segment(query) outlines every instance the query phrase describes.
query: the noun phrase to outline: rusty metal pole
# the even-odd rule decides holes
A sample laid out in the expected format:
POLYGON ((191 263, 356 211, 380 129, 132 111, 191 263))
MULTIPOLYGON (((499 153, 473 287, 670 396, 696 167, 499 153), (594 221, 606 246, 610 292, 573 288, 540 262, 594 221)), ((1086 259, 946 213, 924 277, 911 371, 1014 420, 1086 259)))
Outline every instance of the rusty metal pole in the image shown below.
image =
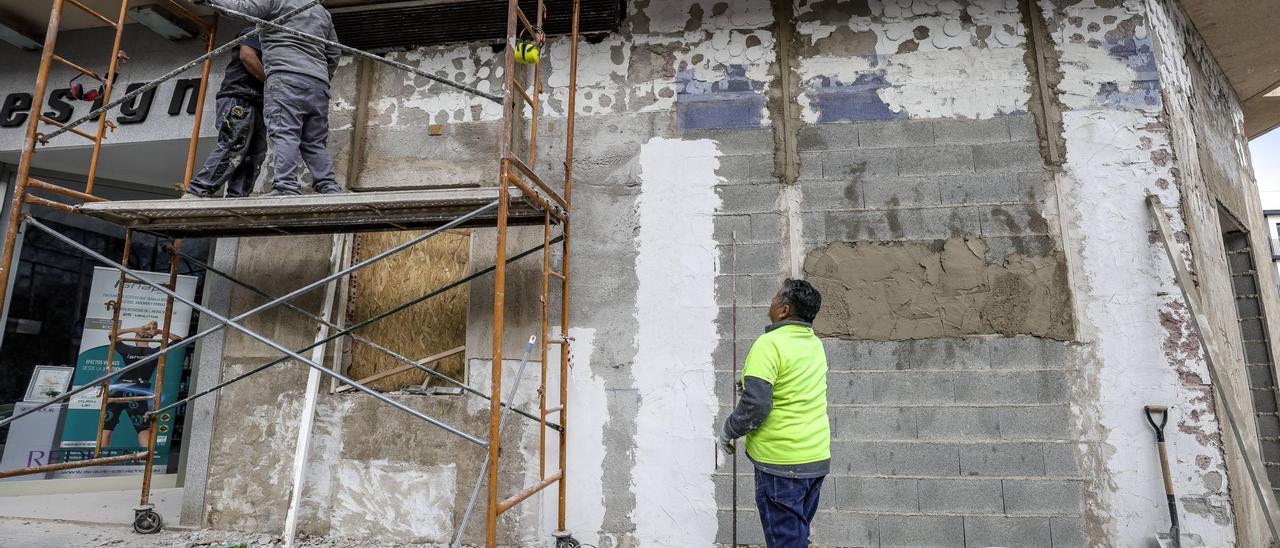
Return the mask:
POLYGON ((39 114, 43 109, 43 100, 46 93, 50 68, 53 60, 64 0, 53 0, 48 27, 45 38, 34 90, 28 123, 15 180, 15 184, 4 241, 3 257, 0 261, 0 310, 3 310, 7 302, 8 281, 11 275, 17 237, 24 214, 25 195, 38 139, 40 118, 39 114))
MULTIPOLYGON (((192 135, 188 147, 187 161, 181 188, 185 192, 195 171, 197 149, 201 131, 203 111, 207 96, 209 80, 214 58, 212 54, 216 47, 216 35, 218 27, 218 20, 215 15, 214 21, 210 24, 206 44, 207 50, 203 65, 200 83, 197 94, 196 105, 196 111, 194 115, 192 135)), ((181 242, 175 242, 175 247, 179 246, 181 242)))
MULTIPOLYGON (((119 338, 120 319, 123 302, 124 288, 129 278, 121 271, 117 287, 117 295, 112 308, 112 317, 111 330, 108 340, 108 350, 105 371, 99 390, 100 400, 100 411, 95 444, 94 457, 99 457, 103 446, 103 436, 105 428, 106 410, 109 404, 109 393, 110 375, 115 358, 115 346, 119 338)), ((133 230, 126 230, 122 255, 121 264, 128 266, 131 253, 133 230)))
POLYGON ((541 318, 540 333, 540 347, 541 375, 538 393, 540 412, 539 445, 539 479, 546 478, 546 428, 548 412, 547 402, 548 354, 549 307, 550 271, 550 245, 551 217, 548 211, 544 216, 542 278, 542 289, 540 299, 541 318))
MULTIPOLYGON (((104 78, 103 94, 101 100, 103 105, 109 103, 112 93, 120 59, 120 51, 127 13, 129 0, 121 0, 120 10, 114 26, 116 30, 108 68, 104 78)), ((91 154, 89 170, 87 176, 85 193, 92 194, 96 177, 96 173, 100 158, 101 148, 109 122, 109 111, 104 111, 99 115, 98 124, 91 154)), ((34 116, 38 111, 32 110, 34 116)))
MULTIPOLYGON (((157 360, 156 371, 156 379, 153 386, 154 392, 150 404, 150 409, 158 409, 162 404, 165 371, 167 362, 174 304, 173 296, 167 296, 164 311, 163 326, 159 350, 160 356, 157 360)), ((148 506, 155 453, 155 446, 162 417, 154 416, 150 418, 149 438, 147 442, 145 468, 144 466, 139 506, 148 506)), ((167 288, 177 292, 177 281, 179 262, 179 257, 175 252, 171 257, 167 288)))
POLYGON ((487 475, 486 544, 489 548, 497 547, 497 519, 499 512, 499 495, 500 423, 505 302, 506 252, 508 229, 510 160, 514 107, 515 66, 514 57, 517 29, 517 11, 519 7, 517 0, 508 0, 506 43, 504 57, 503 122, 498 149, 499 167, 499 197, 493 307, 493 347, 491 369, 491 389, 487 475))
POLYGON ((567 461, 568 382, 570 353, 568 334, 570 322, 570 242, 572 207, 574 138, 576 116, 576 103, 579 39, 580 0, 573 0, 573 12, 571 26, 571 47, 566 149, 564 195, 567 215, 562 224, 563 237, 561 263, 562 284, 561 327, 562 333, 560 375, 560 408, 559 465, 561 477, 558 484, 558 509, 557 528, 564 532, 566 525, 567 461))

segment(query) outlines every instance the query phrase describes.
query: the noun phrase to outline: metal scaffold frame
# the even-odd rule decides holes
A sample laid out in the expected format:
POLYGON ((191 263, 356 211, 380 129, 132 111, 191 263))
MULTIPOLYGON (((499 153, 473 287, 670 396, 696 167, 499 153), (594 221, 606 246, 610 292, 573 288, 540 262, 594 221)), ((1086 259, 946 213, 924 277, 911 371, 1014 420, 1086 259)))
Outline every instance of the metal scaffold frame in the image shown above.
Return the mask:
MULTIPOLYGON (((194 60, 113 100, 112 95, 129 0, 120 0, 119 18, 112 20, 77 0, 53 0, 36 81, 31 111, 21 155, 0 266, 0 281, 11 277, 17 235, 25 228, 37 229, 120 272, 105 375, 0 422, 0 427, 90 389, 99 388, 101 405, 94 458, 0 472, 0 478, 114 463, 145 462, 139 506, 135 510, 135 530, 148 534, 163 526, 149 501, 157 428, 151 428, 149 444, 141 451, 120 455, 102 455, 107 404, 136 398, 111 398, 108 388, 111 379, 155 361, 156 385, 163 383, 166 354, 228 327, 281 353, 280 357, 176 401, 164 402, 162 389, 149 399, 150 419, 280 364, 295 361, 309 367, 314 378, 324 375, 487 450, 482 471, 452 544, 459 547, 482 484, 487 484, 485 542, 490 547, 497 546, 497 520, 503 513, 550 486, 558 485, 557 546, 578 546, 566 532, 566 460, 569 346, 570 235, 580 4, 572 0, 568 99, 563 191, 558 192, 536 173, 542 88, 541 63, 516 64, 516 47, 505 48, 503 56, 503 92, 501 96, 481 91, 408 65, 293 30, 281 24, 324 0, 313 0, 268 22, 213 5, 215 12, 257 23, 257 33, 266 28, 338 47, 348 54, 369 59, 502 104, 502 124, 499 137, 497 199, 356 264, 342 267, 336 242, 331 275, 277 297, 182 253, 182 239, 176 236, 167 248, 171 259, 167 283, 152 282, 128 265, 134 230, 147 230, 126 224, 123 256, 118 263, 26 214, 26 206, 46 207, 70 213, 85 213, 88 205, 106 202, 93 191, 110 110, 197 66, 202 65, 193 126, 184 171, 184 186, 194 173, 208 81, 214 57, 239 45, 253 32, 216 47, 217 19, 206 21, 174 0, 164 2, 199 28, 206 52, 194 60), (330 320, 328 307, 320 316, 288 302, 327 285, 326 303, 333 304, 332 285, 344 277, 412 247, 448 229, 478 224, 497 228, 495 264, 372 317, 345 327, 330 320), (432 361, 459 349, 415 361, 357 334, 358 330, 490 273, 494 275, 491 383, 486 392, 427 367, 432 361), (341 373, 324 367, 324 346, 346 337, 402 364, 490 402, 487 441, 413 409, 341 373), (542 253, 539 333, 530 339, 507 398, 502 396, 506 275, 507 265, 538 252, 542 253), (117 369, 113 347, 120 338, 120 308, 125 282, 146 285, 166 295, 165 318, 157 352, 117 369), (55 54, 63 9, 68 2, 116 30, 107 71, 101 76, 55 54), (503 426, 512 412, 539 425, 538 481, 503 499, 499 471, 503 426), (178 265, 184 259, 269 301, 229 318, 176 294, 178 265), (37 147, 65 133, 72 133, 93 142, 84 192, 40 181, 30 176, 37 147), (55 61, 102 83, 101 106, 71 122, 61 123, 40 114, 55 61), (242 325, 244 320, 281 305, 322 326, 312 344, 293 350, 242 325), (542 244, 511 256, 506 245, 516 199, 541 211, 542 244), (175 303, 186 304, 216 324, 172 343, 170 319, 175 303), (537 341, 540 370, 536 410, 517 409, 513 400, 537 341), (550 407, 547 393, 551 345, 559 351, 558 402, 550 407), (548 429, 558 434, 558 463, 553 471, 547 467, 548 429), (559 333, 551 334, 553 284, 559 284, 559 333), (78 207, 32 194, 42 191, 82 202, 78 207), (92 135, 76 127, 97 118, 97 133, 92 135), (553 245, 561 244, 559 271, 554 267, 553 245), (42 125, 54 126, 48 133, 41 132, 42 125)), ((532 19, 515 0, 508 0, 506 43, 510 47, 526 37, 540 39, 547 10, 545 0, 538 0, 532 19)), ((355 231, 348 225, 317 226, 313 218, 304 226, 306 233, 355 231)), ((371 225, 363 230, 394 230, 402 225, 371 225)), ((0 283, 0 310, 8 297, 6 283, 0 283)), ((294 501, 302 483, 295 473, 294 501)), ((299 440, 300 455, 305 455, 306 436, 299 440)), ((286 526, 286 542, 292 543, 293 528, 286 526)))

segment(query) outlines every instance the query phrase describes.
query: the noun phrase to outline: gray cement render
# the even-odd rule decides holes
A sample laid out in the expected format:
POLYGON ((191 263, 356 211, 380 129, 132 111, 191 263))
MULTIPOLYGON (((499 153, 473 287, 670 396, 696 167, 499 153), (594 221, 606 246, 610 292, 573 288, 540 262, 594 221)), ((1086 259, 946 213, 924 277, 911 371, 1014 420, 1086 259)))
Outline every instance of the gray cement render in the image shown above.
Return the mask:
MULTIPOLYGON (((799 210, 780 205, 789 188, 774 175, 776 128, 680 131, 670 112, 581 117, 577 137, 571 326, 596 329, 591 370, 604 381, 608 396, 604 434, 602 547, 635 545, 635 496, 629 488, 640 396, 634 388, 637 200, 640 192, 636 156, 641 145, 653 137, 714 139, 721 151, 715 237, 722 259, 716 286, 721 342, 715 353, 717 391, 732 384, 729 255, 737 248, 738 356, 767 324, 763 311, 779 281, 788 275, 788 246, 805 251, 833 241, 936 242, 961 235, 982 238, 990 247, 986 259, 997 264, 1013 253, 1045 257, 1061 252, 1054 197, 1031 115, 1019 114, 976 120, 952 118, 803 124, 793 127, 797 140, 799 210), (789 241, 788 228, 795 222, 802 227, 800 242, 789 241)), ((1088 404, 1078 363, 1087 352, 1072 341, 995 333, 960 337, 907 340, 827 340, 834 460, 814 529, 818 546, 1084 546, 1090 518, 1085 510, 1089 477, 1079 453, 1097 443, 1072 422, 1073 408, 1088 404)), ((290 365, 227 397, 252 413, 219 413, 211 479, 206 525, 271 531, 281 523, 282 495, 262 485, 278 485, 288 460, 261 456, 262 449, 287 450, 302 369, 290 365)), ((394 458, 424 466, 457 462, 460 490, 466 491, 478 463, 458 456, 474 449, 441 433, 392 417, 360 395, 321 398, 331 421, 318 426, 329 450, 316 451, 317 478, 327 462, 394 458)), ((412 131, 371 129, 363 189, 484 181, 492 141, 481 138, 495 123, 450 124, 444 137, 432 139, 412 131), (456 169, 434 170, 442 158, 458 161, 456 169)), ((328 260, 324 243, 313 239, 284 243, 250 242, 240 256, 245 275, 285 290, 290 283, 316 276, 328 260)), ((720 543, 727 543, 733 505, 738 507, 740 542, 763 543, 751 495, 750 464, 740 457, 738 501, 730 500, 731 475, 715 475, 720 543)), ((537 327, 536 295, 524 284, 536 277, 537 263, 522 263, 509 270, 506 357, 537 327)), ((473 377, 486 371, 491 357, 489 280, 471 288, 467 354, 473 377)), ((270 314, 253 325, 303 343, 312 332, 285 313, 270 314)), ((232 336, 227 345, 227 373, 272 356, 232 336)), ((455 402, 405 398, 475 429, 484 419, 455 402)), ((323 486, 316 486, 305 529, 334 533, 323 486)), ((473 237, 473 268, 492 263, 493 234, 478 230, 473 237)), ((541 155, 539 169, 554 181, 561 146, 552 141, 541 155)), ((509 252, 539 242, 540 234, 514 231, 509 252)), ((522 467, 513 461, 506 469, 517 486, 522 467)), ((503 523, 507 540, 526 524, 503 523)), ((558 120, 547 120, 544 136, 557 136, 558 120)), ((720 416, 728 412, 730 400, 721 395, 720 416)), ((418 127, 435 121, 423 114, 418 127)))

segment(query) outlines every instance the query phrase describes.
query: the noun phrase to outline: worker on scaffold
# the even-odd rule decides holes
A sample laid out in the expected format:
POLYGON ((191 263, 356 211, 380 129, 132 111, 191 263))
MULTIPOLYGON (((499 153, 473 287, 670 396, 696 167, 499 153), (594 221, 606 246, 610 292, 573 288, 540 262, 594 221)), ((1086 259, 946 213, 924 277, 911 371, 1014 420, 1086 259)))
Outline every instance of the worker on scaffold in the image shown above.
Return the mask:
MULTIPOLYGON (((266 135, 263 119, 263 86, 266 76, 262 62, 262 48, 258 35, 254 34, 245 40, 231 57, 224 72, 224 78, 217 94, 217 110, 218 136, 217 147, 207 158, 203 166, 188 184, 184 198, 201 198, 214 197, 225 185, 227 197, 245 197, 251 194, 266 152, 266 135)), ((245 27, 238 36, 249 34, 255 27, 245 27)))
MULTIPOLYGON (((261 32, 266 76, 264 99, 264 111, 267 133, 273 148, 274 188, 267 196, 281 197, 301 194, 300 171, 303 162, 311 172, 313 190, 321 194, 333 194, 343 192, 337 181, 330 154, 327 147, 330 82, 339 62, 340 50, 281 30, 262 28, 261 32)), ((193 0, 199 4, 208 4, 270 21, 313 2, 306 0, 193 0)), ((315 4, 280 24, 304 34, 336 42, 337 38, 329 11, 315 4)))
POLYGON ((734 440, 746 436, 746 454, 755 467, 756 501, 767 548, 809 548, 810 524, 816 514, 821 487, 830 468, 830 426, 827 411, 827 361, 822 341, 814 334, 813 323, 821 307, 821 294, 808 281, 787 279, 771 301, 768 312, 771 323, 753 344, 746 358, 739 385, 740 399, 718 435, 718 444, 731 460, 735 451, 734 440))

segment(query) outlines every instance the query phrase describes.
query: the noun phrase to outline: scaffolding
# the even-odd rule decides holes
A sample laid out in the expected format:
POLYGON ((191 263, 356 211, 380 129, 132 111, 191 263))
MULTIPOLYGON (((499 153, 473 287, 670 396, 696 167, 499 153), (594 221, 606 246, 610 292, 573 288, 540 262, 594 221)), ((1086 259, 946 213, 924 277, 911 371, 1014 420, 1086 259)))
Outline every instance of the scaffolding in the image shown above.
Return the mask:
MULTIPOLYGON (((0 472, 0 478, 108 464, 144 462, 140 499, 133 521, 138 533, 158 532, 164 524, 149 501, 158 427, 150 429, 150 442, 138 452, 104 456, 103 433, 108 404, 142 399, 110 396, 110 379, 154 362, 157 390, 146 398, 151 419, 282 363, 294 361, 309 367, 308 410, 313 407, 321 374, 487 450, 483 468, 452 545, 459 546, 482 484, 487 484, 485 545, 497 546, 497 517, 553 484, 558 487, 556 546, 578 546, 566 528, 566 444, 569 350, 570 235, 580 4, 572 0, 568 95, 563 186, 558 191, 536 173, 542 88, 541 63, 517 64, 515 43, 543 38, 546 0, 538 0, 532 17, 514 0, 508 0, 501 96, 488 93, 399 62, 299 32, 284 25, 290 18, 323 2, 311 0, 269 21, 215 6, 213 19, 201 18, 175 0, 163 0, 180 17, 195 25, 204 41, 205 54, 113 100, 129 0, 122 0, 114 20, 78 0, 53 0, 16 179, 0 268, 0 281, 10 277, 19 232, 35 228, 120 272, 105 375, 0 422, 0 427, 85 391, 99 389, 100 412, 93 458, 0 472), (264 29, 293 34, 502 104, 496 186, 277 198, 208 199, 196 201, 109 202, 93 192, 111 110, 196 66, 201 66, 194 121, 183 175, 184 187, 193 176, 212 59, 264 29), (229 318, 176 293, 179 261, 196 259, 182 252, 182 238, 286 235, 335 234, 332 274, 278 297, 198 261, 206 270, 269 300, 265 303, 229 318), (485 227, 497 229, 495 264, 348 327, 329 320, 330 306, 317 316, 289 302, 327 285, 326 303, 332 304, 334 282, 452 228, 485 227), (491 382, 485 391, 428 368, 440 355, 414 360, 356 334, 358 330, 491 273, 494 277, 491 382), (396 401, 358 381, 324 366, 324 346, 345 338, 393 358, 405 370, 414 369, 489 402, 487 437, 476 436, 396 401), (176 401, 164 402, 165 355, 226 327, 273 348, 280 357, 176 401), (538 253, 542 254, 540 294, 541 312, 539 333, 530 338, 508 396, 502 398, 506 270, 509 264, 538 253), (166 295, 165 313, 158 351, 117 369, 113 346, 120 338, 120 311, 126 282, 146 285, 166 295), (107 72, 100 75, 55 53, 64 6, 71 4, 115 30, 107 72), (538 481, 506 498, 500 498, 499 460, 503 425, 512 413, 539 425, 538 481), (30 177, 37 147, 67 132, 89 140, 93 144, 83 193, 30 177), (41 115, 53 63, 60 63, 102 84, 101 106, 66 124, 41 115), (116 262, 26 214, 27 205, 96 217, 125 228, 124 255, 116 262), (294 350, 242 325, 245 319, 282 305, 321 325, 313 344, 294 350), (130 243, 136 230, 172 240, 167 283, 156 283, 129 266, 130 243), (429 230, 358 263, 345 265, 338 234, 387 230, 429 230), (516 408, 514 397, 535 344, 541 367, 535 411, 516 408), (170 320, 175 303, 186 304, 216 325, 172 342, 170 320), (542 244, 513 255, 507 250, 509 226, 542 225, 542 244), (252 21, 258 28, 221 46, 216 45, 218 15, 252 21), (559 356, 558 401, 550 405, 548 360, 554 347, 559 356), (558 434, 557 464, 548 468, 548 430, 558 434), (555 304, 550 301, 558 284, 560 333, 550 334, 555 304), (79 202, 76 206, 36 195, 44 192, 79 202), (77 126, 97 120, 96 134, 80 130, 77 126), (551 249, 562 246, 557 258, 551 249)), ((295 462, 293 497, 285 530, 286 542, 292 543, 302 463, 295 462)), ((0 282, 0 310, 7 299, 7 284, 0 282)), ((305 456, 306 436, 300 433, 298 455, 305 456)))

